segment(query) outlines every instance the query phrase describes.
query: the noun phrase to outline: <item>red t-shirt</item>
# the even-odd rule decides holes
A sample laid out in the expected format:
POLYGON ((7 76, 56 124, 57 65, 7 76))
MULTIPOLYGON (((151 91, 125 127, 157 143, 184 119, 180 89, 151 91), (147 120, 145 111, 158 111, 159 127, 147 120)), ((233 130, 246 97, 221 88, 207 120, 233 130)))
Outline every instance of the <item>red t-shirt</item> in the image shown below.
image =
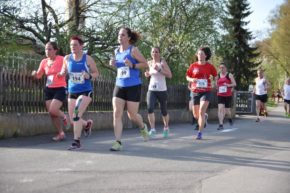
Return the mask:
POLYGON ((227 78, 227 74, 223 76, 224 75, 220 74, 220 78, 217 80, 217 84, 218 88, 217 93, 218 96, 232 96, 232 88, 230 87, 228 87, 223 84, 227 83, 225 84, 231 84, 231 80, 227 78))
POLYGON ((190 77, 191 78, 197 78, 198 80, 194 82, 191 82, 191 90, 194 92, 206 92, 210 91, 212 87, 211 84, 210 76, 216 77, 217 76, 217 72, 215 67, 211 64, 207 62, 208 63, 202 64, 198 64, 198 62, 194 62, 196 63, 191 64, 187 71, 186 76, 190 77))

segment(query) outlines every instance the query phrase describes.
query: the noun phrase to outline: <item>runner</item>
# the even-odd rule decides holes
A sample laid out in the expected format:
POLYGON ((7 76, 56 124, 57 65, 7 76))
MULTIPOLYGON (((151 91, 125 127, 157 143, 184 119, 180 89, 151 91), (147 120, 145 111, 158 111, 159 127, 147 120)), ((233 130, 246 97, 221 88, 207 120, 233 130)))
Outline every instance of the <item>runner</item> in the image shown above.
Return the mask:
POLYGON ((118 38, 119 46, 115 51, 115 58, 110 60, 110 65, 117 67, 117 74, 115 86, 113 94, 112 102, 113 106, 113 121, 115 137, 116 141, 115 141, 110 149, 112 151, 118 151, 122 150, 122 146, 121 139, 123 128, 123 124, 122 119, 125 106, 127 107, 127 113, 130 120, 137 124, 144 139, 146 142, 149 138, 149 134, 148 131, 147 126, 143 121, 143 119, 140 114, 138 114, 140 99, 141 101, 141 88, 140 69, 145 68, 149 68, 146 60, 137 47, 133 45, 138 41, 140 37, 138 33, 126 27, 119 30, 118 38))
POLYGON ((256 104, 256 113, 257 115, 256 122, 260 122, 260 116, 259 118, 260 112, 260 110, 263 109, 263 112, 265 116, 269 116, 268 115, 265 103, 266 103, 268 98, 267 93, 267 91, 269 87, 269 83, 266 79, 264 75, 264 73, 262 69, 258 69, 257 72, 258 77, 256 78, 255 79, 255 86, 253 91, 255 96, 256 104))
POLYGON ((290 117, 290 78, 287 78, 285 81, 285 83, 283 87, 283 92, 282 92, 284 100, 284 104, 285 114, 286 116, 290 117))
POLYGON ((45 103, 47 111, 48 111, 54 125, 57 128, 58 132, 56 136, 51 139, 57 141, 61 141, 65 139, 65 135, 64 131, 63 126, 68 129, 69 127, 69 123, 64 113, 61 109, 63 102, 66 98, 66 87, 67 85, 64 77, 58 77, 57 75, 61 70, 63 62, 63 57, 56 54, 58 50, 57 44, 54 42, 48 42, 45 46, 45 53, 47 58, 42 60, 37 71, 32 71, 32 76, 38 79, 42 78, 43 74, 45 74, 47 78, 46 85, 44 90, 45 96, 45 103))
POLYGON ((193 112, 195 119, 198 120, 199 131, 196 138, 198 140, 202 139, 202 131, 206 124, 208 117, 206 113, 211 95, 211 88, 212 90, 211 81, 211 75, 214 79, 217 75, 217 72, 214 66, 208 62, 211 56, 211 51, 209 47, 201 47, 197 53, 198 61, 191 64, 187 71, 186 76, 187 81, 191 82, 191 87, 193 94, 193 106, 194 104, 193 112))
POLYGON ((80 137, 83 129, 84 129, 84 136, 90 136, 93 122, 94 121, 90 120, 85 121, 82 117, 86 110, 92 99, 93 92, 92 91, 92 85, 91 80, 96 78, 99 74, 98 70, 94 61, 92 57, 83 52, 83 48, 84 42, 80 37, 76 36, 71 36, 70 42, 71 54, 65 56, 62 70, 59 76, 64 76, 66 72, 69 74, 68 90, 69 94, 68 99, 68 109, 71 122, 73 122, 74 134, 74 141, 68 150, 77 150, 81 149, 80 137))
POLYGON ((163 138, 167 138, 169 134, 169 115, 167 111, 167 97, 168 99, 167 93, 166 78, 171 78, 172 76, 171 70, 165 60, 160 57, 160 49, 157 47, 153 47, 151 50, 151 54, 152 60, 148 61, 149 69, 149 70, 145 71, 145 77, 150 78, 147 95, 147 102, 148 118, 150 125, 151 128, 149 133, 150 137, 154 137, 156 133, 155 125, 155 121, 154 108, 157 100, 159 101, 163 122, 164 126, 163 133, 163 138))
POLYGON ((217 88, 218 104, 218 109, 219 127, 216 129, 220 130, 224 129, 223 124, 225 116, 228 115, 229 124, 232 125, 233 123, 231 112, 232 96, 233 89, 236 85, 236 81, 231 73, 227 72, 227 69, 223 62, 219 67, 220 71, 216 79, 217 88))

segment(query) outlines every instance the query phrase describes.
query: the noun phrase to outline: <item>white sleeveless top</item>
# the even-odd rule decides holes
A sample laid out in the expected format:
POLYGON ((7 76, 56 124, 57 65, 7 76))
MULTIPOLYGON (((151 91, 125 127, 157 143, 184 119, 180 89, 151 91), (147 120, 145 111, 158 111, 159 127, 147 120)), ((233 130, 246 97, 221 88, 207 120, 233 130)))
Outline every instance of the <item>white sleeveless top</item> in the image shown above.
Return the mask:
MULTIPOLYGON (((148 62, 149 68, 149 72, 151 75, 150 82, 148 88, 148 90, 153 91, 166 91, 167 89, 166 83, 166 79, 164 75, 161 73, 155 70, 152 66, 152 61, 150 61, 148 62)), ((157 66, 160 68, 162 68, 163 64, 162 63, 162 59, 160 63, 157 63, 157 66)))
POLYGON ((289 100, 290 100, 290 85, 285 84, 283 88, 284 92, 284 99, 289 100))
POLYGON ((263 95, 267 94, 267 91, 266 86, 267 82, 266 82, 265 78, 263 78, 261 79, 257 81, 256 80, 256 85, 255 94, 258 95, 263 95))

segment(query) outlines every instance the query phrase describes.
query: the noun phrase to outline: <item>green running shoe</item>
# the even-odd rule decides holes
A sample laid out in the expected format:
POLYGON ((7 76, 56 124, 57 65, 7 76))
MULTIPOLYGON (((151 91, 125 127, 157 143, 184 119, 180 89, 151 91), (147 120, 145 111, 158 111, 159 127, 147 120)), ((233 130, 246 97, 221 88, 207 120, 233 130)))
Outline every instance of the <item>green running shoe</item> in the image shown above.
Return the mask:
POLYGON ((110 151, 121 151, 122 150, 122 146, 119 142, 115 141, 110 149, 110 151))
POLYGON ((141 134, 144 139, 144 141, 148 141, 149 139, 149 134, 148 129, 146 124, 144 122, 144 128, 140 130, 141 134))
POLYGON ((163 138, 168 138, 169 134, 169 129, 164 129, 163 132, 163 138))
POLYGON ((156 130, 155 129, 151 129, 149 132, 149 134, 150 138, 154 138, 156 134, 156 130))

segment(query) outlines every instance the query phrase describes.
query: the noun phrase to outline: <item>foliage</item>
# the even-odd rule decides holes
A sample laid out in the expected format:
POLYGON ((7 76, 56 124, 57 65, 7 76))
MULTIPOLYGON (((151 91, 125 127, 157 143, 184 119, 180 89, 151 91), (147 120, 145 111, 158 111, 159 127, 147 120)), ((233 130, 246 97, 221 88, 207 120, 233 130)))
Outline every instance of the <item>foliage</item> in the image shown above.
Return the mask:
POLYGON ((245 18, 251 14, 249 10, 249 3, 245 0, 230 0, 227 5, 228 14, 224 20, 224 29, 226 29, 226 33, 221 40, 220 44, 219 53, 228 67, 229 71, 233 73, 235 77, 237 84, 237 88, 241 90, 247 90, 249 84, 251 84, 253 80, 256 75, 256 67, 260 64, 254 60, 259 54, 256 47, 249 45, 249 41, 252 40, 252 34, 245 28, 249 21, 245 21, 245 18))
POLYGON ((267 77, 270 81, 272 86, 271 85, 272 90, 282 89, 286 77, 290 77, 290 52, 289 54, 290 46, 290 34, 289 30, 290 14, 290 1, 288 0, 278 8, 275 13, 271 19, 271 23, 273 27, 272 33, 271 33, 269 38, 257 43, 261 52, 262 67, 266 69, 266 73, 267 77))
POLYGON ((118 29, 122 26, 127 26, 141 33, 142 39, 137 45, 146 58, 150 58, 150 50, 152 46, 160 46, 164 57, 167 61, 174 74, 172 82, 185 82, 184 74, 188 66, 192 61, 197 48, 203 45, 209 45, 214 51, 217 46, 217 42, 220 38, 219 27, 219 19, 224 12, 222 6, 226 0, 210 0, 206 1, 196 0, 162 0, 158 1, 154 0, 87 0, 83 1, 79 0, 72 0, 70 1, 74 11, 66 18, 64 10, 51 6, 56 4, 56 0, 46 1, 48 0, 31 1, 17 0, 7 0, 0 9, 0 19, 6 19, 5 26, 11 22, 9 27, 0 28, 1 33, 8 33, 16 37, 17 40, 21 39, 28 40, 32 46, 32 49, 38 53, 43 54, 43 47, 46 42, 52 40, 57 41, 61 49, 61 54, 69 53, 69 46, 68 41, 71 34, 76 34, 80 35, 84 38, 87 52, 93 56, 104 76, 112 76, 112 69, 107 66, 109 57, 113 52, 117 45, 117 35, 118 29))

